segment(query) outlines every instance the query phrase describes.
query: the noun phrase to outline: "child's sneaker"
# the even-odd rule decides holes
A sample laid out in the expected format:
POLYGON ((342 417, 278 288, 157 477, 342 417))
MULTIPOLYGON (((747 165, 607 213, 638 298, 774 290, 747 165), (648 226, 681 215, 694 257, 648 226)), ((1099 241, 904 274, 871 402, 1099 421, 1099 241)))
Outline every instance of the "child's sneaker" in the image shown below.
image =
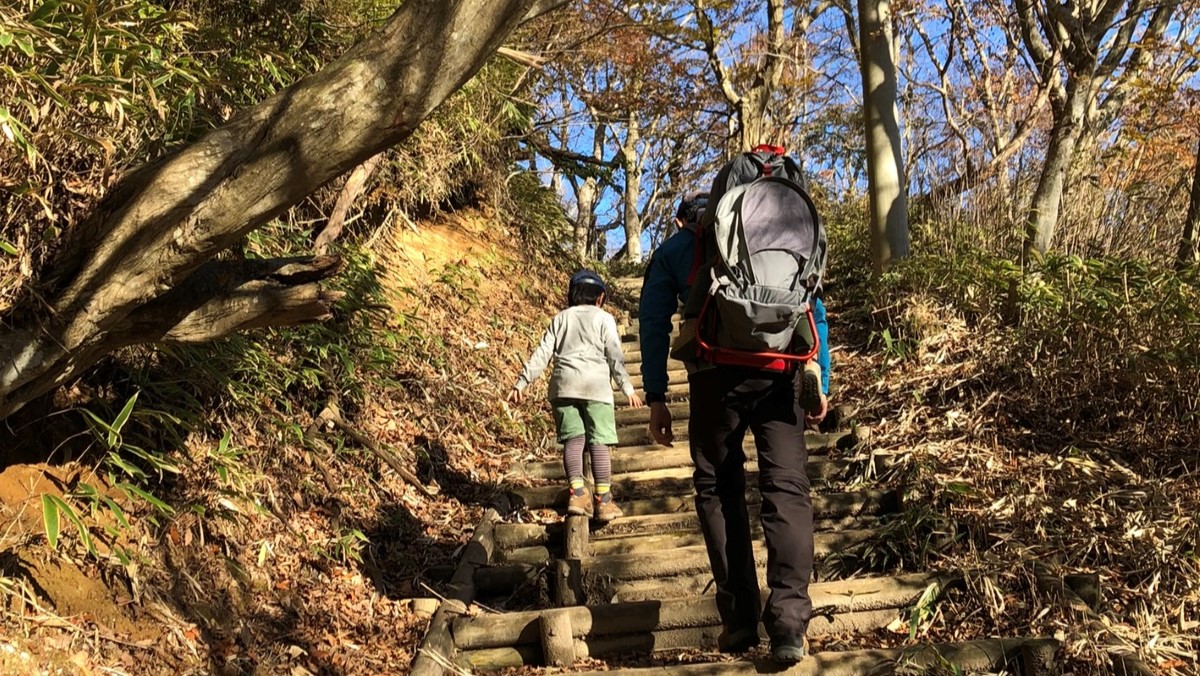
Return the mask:
POLYGON ((821 407, 821 368, 816 359, 810 359, 804 366, 801 377, 798 395, 798 401, 802 409, 810 415, 819 414, 821 407))
POLYGON ((587 516, 592 517, 592 498, 590 492, 586 487, 580 486, 581 487, 570 488, 568 500, 567 511, 569 515, 587 516))
POLYGON ((602 495, 595 495, 595 502, 594 516, 595 520, 602 523, 606 523, 623 516, 623 512, 613 499, 611 492, 607 492, 602 495))

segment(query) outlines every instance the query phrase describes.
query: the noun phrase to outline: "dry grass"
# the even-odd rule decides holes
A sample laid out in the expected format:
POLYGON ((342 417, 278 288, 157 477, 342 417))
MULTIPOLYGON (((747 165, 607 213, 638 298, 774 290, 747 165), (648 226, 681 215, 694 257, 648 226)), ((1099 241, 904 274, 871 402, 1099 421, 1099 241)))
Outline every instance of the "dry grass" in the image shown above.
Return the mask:
POLYGON ((1063 639, 1074 673, 1109 673, 1104 644, 1111 642, 1169 673, 1194 673, 1200 641, 1200 562, 1197 558, 1200 475, 1196 471, 1196 447, 1172 445, 1197 434, 1186 419, 1177 419, 1172 430, 1161 417, 1151 430, 1140 424, 1130 398, 1123 409, 1114 403, 1137 392, 1136 374, 1116 374, 1101 365, 1082 373, 1071 359, 1033 355, 992 317, 976 317, 970 322, 950 304, 929 293, 918 293, 876 313, 876 323, 904 336, 898 347, 881 351, 862 345, 870 326, 846 327, 833 318, 836 333, 855 328, 859 337, 838 361, 839 396, 860 403, 862 417, 875 422, 875 440, 884 447, 912 452, 910 503, 924 506, 955 524, 961 537, 956 547, 929 555, 926 563, 939 567, 996 572, 980 589, 953 596, 924 631, 932 639, 956 640, 999 635, 1047 635, 1063 639), (1057 575, 1081 572, 1098 573, 1105 597, 1099 611, 1110 635, 1098 636, 1072 611, 1036 588, 1035 567, 1046 564, 1057 575))

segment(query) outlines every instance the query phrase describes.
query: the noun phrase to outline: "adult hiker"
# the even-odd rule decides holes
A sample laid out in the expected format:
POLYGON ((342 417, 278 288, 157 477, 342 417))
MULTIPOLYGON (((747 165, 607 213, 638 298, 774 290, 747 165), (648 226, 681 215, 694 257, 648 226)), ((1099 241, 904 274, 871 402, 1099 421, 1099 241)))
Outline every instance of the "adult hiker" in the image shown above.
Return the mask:
MULTIPOLYGON (((824 304, 810 294, 819 286, 819 271, 812 287, 801 295, 807 327, 820 339, 815 353, 824 383, 814 397, 803 392, 806 372, 798 359, 740 359, 738 351, 723 351, 713 335, 703 340, 704 326, 695 329, 708 349, 697 347, 693 336, 682 335, 671 355, 683 359, 689 372, 690 406, 688 427, 698 514, 716 586, 717 603, 724 628, 718 640, 719 650, 741 654, 759 645, 758 623, 761 617, 767 632, 773 659, 785 663, 800 661, 805 653, 804 637, 812 612, 808 588, 813 562, 813 524, 804 435, 805 417, 816 423, 825 415, 829 362, 824 304), (753 432, 759 461, 759 491, 762 496, 761 518, 768 551, 767 578, 770 594, 762 612, 746 501, 743 441, 746 430, 753 432), (806 412, 799 402, 807 398, 811 405, 806 412)), ((760 200, 753 203, 778 217, 767 227, 782 226, 791 217, 809 230, 805 257, 821 259, 816 265, 823 268, 824 238, 811 202, 798 184, 799 173, 795 163, 771 149, 740 155, 717 175, 712 192, 683 200, 675 217, 679 230, 654 252, 645 276, 639 311, 645 401, 650 405, 650 433, 657 442, 671 446, 673 440, 672 417, 665 401, 671 317, 683 301, 686 329, 694 327, 717 280, 730 281, 715 274, 713 224, 748 205, 745 185, 755 184, 754 198, 777 192, 785 200, 779 204, 760 200), (720 197, 737 189, 742 198, 724 201, 720 197), (759 185, 764 169, 776 178, 759 185)), ((801 323, 795 313, 787 315, 793 324, 801 323)), ((745 213, 748 225, 756 215, 745 213)))

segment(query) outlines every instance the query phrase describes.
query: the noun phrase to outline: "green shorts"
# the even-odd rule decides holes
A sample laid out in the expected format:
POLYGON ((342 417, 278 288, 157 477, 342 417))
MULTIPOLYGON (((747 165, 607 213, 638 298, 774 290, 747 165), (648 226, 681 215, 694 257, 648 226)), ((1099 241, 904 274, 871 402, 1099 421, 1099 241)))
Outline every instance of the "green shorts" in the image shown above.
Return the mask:
POLYGON ((614 405, 610 403, 576 399, 556 399, 551 401, 559 442, 584 435, 588 443, 615 445, 618 440, 615 422, 614 405))

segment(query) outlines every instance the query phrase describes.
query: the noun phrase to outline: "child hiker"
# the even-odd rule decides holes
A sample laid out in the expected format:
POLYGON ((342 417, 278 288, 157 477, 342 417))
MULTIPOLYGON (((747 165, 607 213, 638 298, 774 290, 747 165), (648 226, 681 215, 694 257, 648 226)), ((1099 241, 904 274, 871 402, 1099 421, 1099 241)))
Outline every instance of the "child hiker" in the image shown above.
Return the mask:
POLYGON ((583 269, 570 278, 567 308, 554 317, 535 351, 526 363, 509 396, 510 401, 519 403, 528 384, 537 379, 553 357, 554 363, 548 389, 559 441, 564 444, 564 465, 570 485, 567 514, 590 516, 600 522, 610 521, 623 515, 613 499, 611 489, 611 462, 609 446, 617 442, 611 377, 628 398, 630 408, 640 408, 643 402, 636 394, 626 370, 615 320, 609 313, 601 309, 606 297, 606 286, 598 274, 583 269), (594 498, 588 491, 584 480, 583 455, 585 450, 590 454, 595 485, 594 498))

